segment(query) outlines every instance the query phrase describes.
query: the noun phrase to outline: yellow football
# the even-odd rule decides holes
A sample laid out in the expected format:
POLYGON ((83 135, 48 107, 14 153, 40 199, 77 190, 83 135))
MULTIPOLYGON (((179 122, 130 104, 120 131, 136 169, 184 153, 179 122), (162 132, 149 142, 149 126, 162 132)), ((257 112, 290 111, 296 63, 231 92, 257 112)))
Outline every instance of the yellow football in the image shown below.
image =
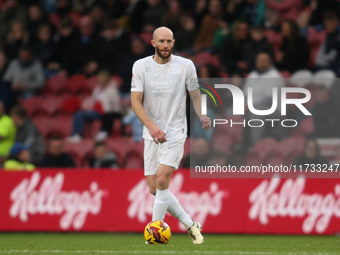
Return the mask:
POLYGON ((170 228, 167 223, 163 222, 165 221, 156 220, 151 222, 145 227, 144 236, 146 241, 150 244, 165 244, 169 242, 171 236, 171 232, 170 228))

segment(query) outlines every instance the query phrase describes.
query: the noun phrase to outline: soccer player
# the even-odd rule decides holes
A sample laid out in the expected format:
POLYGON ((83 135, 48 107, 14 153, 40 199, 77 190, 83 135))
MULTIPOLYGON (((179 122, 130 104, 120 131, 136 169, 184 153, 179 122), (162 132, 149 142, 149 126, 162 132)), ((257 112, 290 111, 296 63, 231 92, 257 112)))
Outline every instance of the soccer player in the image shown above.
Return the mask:
POLYGON ((169 183, 174 170, 178 168, 181 160, 183 156, 184 146, 187 134, 186 109, 186 89, 187 89, 193 102, 195 111, 201 121, 203 129, 210 130, 211 122, 210 118, 201 114, 201 96, 197 82, 193 81, 197 77, 195 67, 192 61, 178 56, 172 55, 173 47, 175 42, 172 31, 165 27, 160 27, 155 30, 151 42, 155 50, 155 55, 146 57, 135 62, 132 71, 133 75, 131 85, 131 101, 133 110, 144 125, 143 129, 144 147, 144 173, 146 177, 150 191, 155 197, 152 220, 163 220, 167 211, 179 220, 188 230, 194 244, 199 244, 203 243, 203 237, 201 233, 202 227, 198 222, 193 221, 190 217, 184 210, 176 198, 169 190, 169 183))

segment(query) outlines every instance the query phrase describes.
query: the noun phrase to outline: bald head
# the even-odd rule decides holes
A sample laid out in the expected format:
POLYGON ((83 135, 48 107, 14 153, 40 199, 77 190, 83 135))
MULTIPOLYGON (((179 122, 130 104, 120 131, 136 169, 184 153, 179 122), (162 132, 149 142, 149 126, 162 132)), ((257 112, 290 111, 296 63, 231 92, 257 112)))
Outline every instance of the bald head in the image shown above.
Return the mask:
POLYGON ((155 42, 158 38, 163 37, 171 37, 173 40, 173 35, 172 31, 168 28, 163 26, 164 27, 160 27, 154 30, 153 35, 153 39, 155 42))
POLYGON ((159 27, 154 31, 153 35, 153 39, 151 42, 156 52, 156 61, 160 61, 161 63, 165 63, 170 60, 172 51, 173 51, 173 48, 175 41, 173 38, 173 34, 171 30, 169 28, 163 27, 159 27))

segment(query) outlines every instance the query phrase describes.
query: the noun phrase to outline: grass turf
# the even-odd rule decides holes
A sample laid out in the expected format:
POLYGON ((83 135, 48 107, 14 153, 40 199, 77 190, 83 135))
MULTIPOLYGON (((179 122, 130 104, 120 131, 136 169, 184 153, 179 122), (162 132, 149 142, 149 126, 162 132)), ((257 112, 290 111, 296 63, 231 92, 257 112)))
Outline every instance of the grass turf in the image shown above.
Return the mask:
POLYGON ((201 245, 193 245, 188 235, 174 234, 167 245, 146 245, 144 239, 143 234, 120 234, 98 233, 0 233, 0 254, 108 254, 193 254, 197 255, 202 254, 239 254, 243 255, 254 254, 262 255, 277 254, 310 254, 327 255, 340 254, 340 237, 332 236, 284 236, 254 235, 205 235, 205 243, 201 245))

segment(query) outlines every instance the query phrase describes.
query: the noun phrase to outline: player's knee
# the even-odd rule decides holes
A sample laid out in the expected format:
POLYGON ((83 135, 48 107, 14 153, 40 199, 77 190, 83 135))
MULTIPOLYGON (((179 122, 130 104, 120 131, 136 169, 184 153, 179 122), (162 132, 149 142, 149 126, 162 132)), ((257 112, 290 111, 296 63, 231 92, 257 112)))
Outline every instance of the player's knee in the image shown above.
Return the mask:
POLYGON ((149 188, 149 192, 153 195, 157 194, 156 193, 156 188, 150 187, 149 188))
POLYGON ((165 188, 166 180, 166 178, 162 176, 162 177, 157 178, 156 180, 156 184, 157 188, 165 188))

